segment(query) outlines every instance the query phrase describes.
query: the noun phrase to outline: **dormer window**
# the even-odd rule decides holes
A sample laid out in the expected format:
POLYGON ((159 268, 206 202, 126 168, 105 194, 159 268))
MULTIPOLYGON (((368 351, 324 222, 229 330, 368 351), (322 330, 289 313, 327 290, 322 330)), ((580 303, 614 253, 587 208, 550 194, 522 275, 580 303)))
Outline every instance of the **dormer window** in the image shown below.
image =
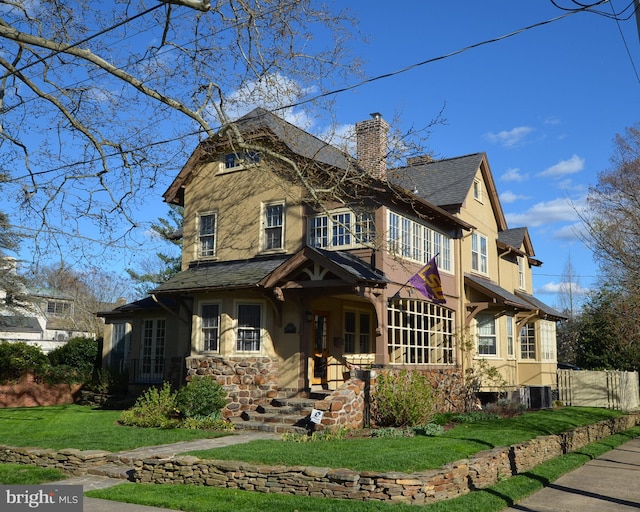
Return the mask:
POLYGON ((225 168, 226 170, 235 169, 241 167, 246 164, 252 164, 260 162, 260 153, 256 151, 240 151, 226 154, 224 160, 225 168))

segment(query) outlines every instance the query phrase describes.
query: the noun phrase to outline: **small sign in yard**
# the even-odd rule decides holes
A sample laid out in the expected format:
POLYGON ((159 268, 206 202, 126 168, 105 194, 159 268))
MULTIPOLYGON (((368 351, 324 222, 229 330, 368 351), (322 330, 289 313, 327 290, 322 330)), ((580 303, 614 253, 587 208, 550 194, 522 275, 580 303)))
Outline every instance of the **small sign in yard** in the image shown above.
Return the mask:
POLYGON ((310 417, 310 421, 316 424, 320 424, 322 420, 323 416, 323 411, 315 409, 312 409, 312 411, 310 417))

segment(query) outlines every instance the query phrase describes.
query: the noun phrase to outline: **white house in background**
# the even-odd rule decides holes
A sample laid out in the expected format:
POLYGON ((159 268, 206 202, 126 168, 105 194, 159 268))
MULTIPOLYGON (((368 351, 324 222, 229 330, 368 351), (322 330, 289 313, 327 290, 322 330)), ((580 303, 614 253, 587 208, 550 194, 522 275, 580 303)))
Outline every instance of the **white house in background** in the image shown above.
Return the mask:
MULTIPOLYGON (((31 303, 25 307, 15 306, 10 307, 7 303, 7 294, 5 290, 0 289, 0 341, 21 342, 39 346, 43 352, 47 353, 64 344, 70 339, 76 337, 95 337, 79 325, 75 318, 74 311, 74 297, 52 289, 25 289, 31 303)), ((15 259, 8 270, 15 272, 15 259)), ((7 271, 6 266, 2 271, 7 271)))

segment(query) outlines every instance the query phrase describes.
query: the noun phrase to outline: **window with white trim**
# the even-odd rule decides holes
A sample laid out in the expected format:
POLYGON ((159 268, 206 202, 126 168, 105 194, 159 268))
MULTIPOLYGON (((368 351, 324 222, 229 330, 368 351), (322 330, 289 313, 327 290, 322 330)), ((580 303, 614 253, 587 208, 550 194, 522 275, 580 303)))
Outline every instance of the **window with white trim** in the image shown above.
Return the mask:
POLYGON ((260 351, 262 334, 262 304, 237 304, 236 348, 237 352, 256 352, 260 351))
POLYGON ((488 274, 488 241, 486 236, 474 232, 472 235, 472 270, 485 274, 488 274))
POLYGON ((68 316, 72 315, 72 303, 67 301, 47 300, 47 315, 58 316, 68 316))
POLYGON ((219 304, 202 304, 200 317, 202 338, 203 342, 203 351, 208 352, 219 352, 220 317, 219 304))
POLYGON ((526 289, 525 272, 525 258, 521 256, 517 256, 518 268, 518 275, 519 279, 518 280, 520 289, 526 289))
POLYGON ((449 365, 454 364, 454 315, 453 311, 431 302, 411 299, 401 299, 389 303, 388 310, 388 343, 389 359, 391 364, 416 364, 449 365))
POLYGON ((477 354, 481 356, 497 356, 497 334, 495 317, 492 315, 478 315, 476 318, 477 340, 477 354))
POLYGON ((266 204, 263 207, 263 220, 264 224, 263 239, 263 249, 266 251, 277 251, 283 249, 284 245, 284 226, 285 214, 284 216, 285 207, 283 201, 278 203, 266 204))
POLYGON ((361 247, 375 241, 375 224, 372 212, 354 212, 350 210, 343 209, 334 211, 327 215, 323 214, 310 217, 308 221, 308 244, 313 247, 332 249, 339 249, 361 247))
POLYGON ((478 179, 474 179, 473 186, 473 196, 477 201, 482 202, 483 198, 482 197, 482 188, 481 181, 478 179))
POLYGON ((555 322, 544 320, 539 320, 540 332, 540 341, 542 357, 542 361, 556 361, 556 326, 555 322))
POLYGON ((536 351, 535 328, 535 323, 528 323, 521 328, 520 337, 520 358, 530 360, 536 360, 536 351))
POLYGON ((349 311, 345 311, 344 316, 344 353, 352 354, 357 353, 371 353, 371 316, 369 312, 349 311))
POLYGON ((198 215, 198 256, 203 258, 215 256, 216 244, 215 246, 216 237, 217 215, 216 213, 207 213, 198 215))
POLYGON ((226 154, 224 158, 224 164, 225 170, 233 170, 241 168, 248 164, 254 164, 260 162, 260 153, 256 151, 239 151, 226 154))
POLYGON ((390 211, 388 217, 388 250, 390 254, 423 264, 428 262, 434 254, 438 254, 436 261, 439 269, 449 272, 453 272, 452 249, 452 238, 430 228, 416 221, 390 211))
POLYGON ((514 319, 513 315, 507 315, 506 318, 507 342, 507 357, 515 357, 514 334, 514 319))

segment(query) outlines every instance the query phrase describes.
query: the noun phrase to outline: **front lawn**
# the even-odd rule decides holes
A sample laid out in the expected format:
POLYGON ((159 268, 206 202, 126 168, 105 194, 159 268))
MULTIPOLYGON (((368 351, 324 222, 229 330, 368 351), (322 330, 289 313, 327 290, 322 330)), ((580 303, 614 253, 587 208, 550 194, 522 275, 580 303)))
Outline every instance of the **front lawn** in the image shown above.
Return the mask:
POLYGON ((36 485, 63 479, 67 477, 65 473, 57 469, 51 468, 43 468, 25 465, 13 464, 0 464, 0 484, 5 485, 36 485))
POLYGON ((250 443, 187 453, 203 459, 238 460, 259 464, 292 466, 305 465, 383 472, 392 471, 411 472, 439 468, 447 463, 466 458, 480 451, 523 442, 542 435, 558 434, 576 427, 595 423, 618 416, 624 413, 607 409, 566 407, 559 409, 530 412, 511 418, 494 419, 470 424, 458 424, 438 437, 417 436, 412 438, 360 438, 300 443, 264 440, 257 440, 250 443))
POLYGON ((268 510, 295 510, 299 512, 447 512, 497 512, 509 507, 554 481, 564 474, 640 435, 640 427, 636 427, 630 431, 610 437, 582 448, 578 453, 571 453, 546 462, 525 474, 506 479, 492 487, 470 493, 454 499, 446 500, 423 506, 342 500, 257 493, 249 491, 222 489, 201 486, 156 484, 124 484, 111 488, 86 492, 86 496, 192 512, 260 512, 268 510))
POLYGON ((63 406, 0 409, 0 444, 15 447, 32 447, 57 449, 72 448, 83 450, 103 450, 114 452, 134 449, 139 447, 159 445, 196 439, 218 437, 230 434, 218 432, 200 430, 141 428, 124 426, 117 423, 120 411, 94 409, 86 406, 70 405, 63 406))

